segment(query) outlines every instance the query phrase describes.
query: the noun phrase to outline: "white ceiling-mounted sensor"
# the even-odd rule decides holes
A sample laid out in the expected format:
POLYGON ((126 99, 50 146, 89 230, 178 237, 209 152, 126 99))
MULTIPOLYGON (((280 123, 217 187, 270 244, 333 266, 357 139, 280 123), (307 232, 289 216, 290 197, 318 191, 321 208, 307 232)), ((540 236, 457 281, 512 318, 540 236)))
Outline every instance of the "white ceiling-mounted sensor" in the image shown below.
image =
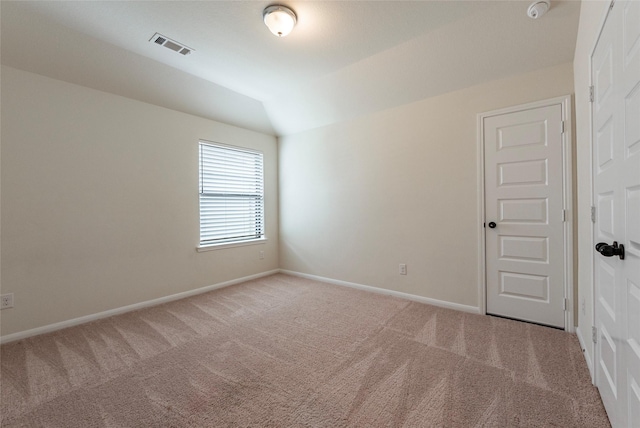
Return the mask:
POLYGON ((546 0, 539 0, 541 1, 536 1, 530 5, 527 11, 528 16, 533 19, 537 19, 546 13, 550 7, 550 1, 546 0))

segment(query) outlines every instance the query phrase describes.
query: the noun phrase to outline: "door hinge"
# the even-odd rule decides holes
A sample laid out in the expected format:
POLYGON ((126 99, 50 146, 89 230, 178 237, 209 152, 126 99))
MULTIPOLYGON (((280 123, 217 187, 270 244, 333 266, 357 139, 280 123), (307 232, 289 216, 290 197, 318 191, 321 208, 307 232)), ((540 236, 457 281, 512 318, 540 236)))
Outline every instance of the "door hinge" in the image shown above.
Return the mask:
POLYGON ((591 219, 592 223, 595 223, 596 221, 596 208, 595 206, 591 206, 591 219))
POLYGON ((590 86, 589 89, 589 99, 592 104, 594 101, 594 86, 590 86))
POLYGON ((562 211, 562 221, 565 222, 566 222, 568 217, 567 212, 566 208, 565 210, 564 208, 562 211))
POLYGON ((565 121, 563 121, 565 120, 561 121, 561 134, 564 134, 565 132, 565 121))
POLYGON ((563 309, 564 311, 568 311, 569 305, 569 300, 568 298, 564 298, 563 301, 563 309))
POLYGON ((597 329, 594 325, 592 328, 592 341, 594 344, 597 343, 597 339, 598 333, 597 329))
POLYGON ((615 0, 612 0, 610 4, 610 9, 613 9, 615 2, 615 0))

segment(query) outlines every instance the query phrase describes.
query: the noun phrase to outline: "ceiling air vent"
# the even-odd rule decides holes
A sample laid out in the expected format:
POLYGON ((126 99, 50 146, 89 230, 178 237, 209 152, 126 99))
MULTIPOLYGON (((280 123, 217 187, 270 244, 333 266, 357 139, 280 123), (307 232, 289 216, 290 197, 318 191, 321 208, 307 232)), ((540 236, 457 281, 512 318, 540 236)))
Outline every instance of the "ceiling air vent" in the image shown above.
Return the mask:
POLYGON ((153 37, 149 41, 162 46, 163 46, 175 52, 179 53, 183 55, 187 55, 191 53, 194 49, 188 47, 174 40, 169 39, 169 38, 158 33, 155 33, 153 37))

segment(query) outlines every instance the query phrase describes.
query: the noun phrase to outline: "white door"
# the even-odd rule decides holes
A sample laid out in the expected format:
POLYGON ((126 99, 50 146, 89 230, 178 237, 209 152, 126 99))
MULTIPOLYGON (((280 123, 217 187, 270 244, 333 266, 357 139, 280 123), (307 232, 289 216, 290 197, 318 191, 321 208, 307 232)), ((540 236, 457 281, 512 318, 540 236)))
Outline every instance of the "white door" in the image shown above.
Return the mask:
POLYGON ((602 253, 594 251, 595 314, 596 340, 596 382, 613 427, 640 427, 640 1, 617 0, 610 11, 592 57, 592 81, 594 85, 594 100, 592 110, 594 201, 596 212, 594 231, 594 242, 610 245, 618 242, 618 254, 624 246, 624 258, 613 253, 611 247, 599 246, 602 253))
POLYGON ((564 328, 565 324, 564 258, 565 254, 564 234, 563 161, 563 138, 562 103, 555 104, 483 118, 485 165, 485 221, 486 293, 487 313, 564 328))

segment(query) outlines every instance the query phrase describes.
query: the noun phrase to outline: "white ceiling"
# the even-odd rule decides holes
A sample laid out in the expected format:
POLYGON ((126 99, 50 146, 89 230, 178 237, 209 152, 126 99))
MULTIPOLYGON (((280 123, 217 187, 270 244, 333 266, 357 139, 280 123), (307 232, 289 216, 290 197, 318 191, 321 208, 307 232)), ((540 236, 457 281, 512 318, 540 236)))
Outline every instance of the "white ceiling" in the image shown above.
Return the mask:
POLYGON ((262 11, 271 1, 49 1, 17 2, 1 1, 2 64, 197 115, 277 135, 289 134, 345 120, 498 78, 572 61, 580 6, 578 1, 553 1, 549 13, 535 22, 525 16, 529 1, 285 1, 298 15, 298 25, 287 38, 278 39, 262 24, 262 11), (185 57, 148 41, 156 31, 196 50, 185 57))

